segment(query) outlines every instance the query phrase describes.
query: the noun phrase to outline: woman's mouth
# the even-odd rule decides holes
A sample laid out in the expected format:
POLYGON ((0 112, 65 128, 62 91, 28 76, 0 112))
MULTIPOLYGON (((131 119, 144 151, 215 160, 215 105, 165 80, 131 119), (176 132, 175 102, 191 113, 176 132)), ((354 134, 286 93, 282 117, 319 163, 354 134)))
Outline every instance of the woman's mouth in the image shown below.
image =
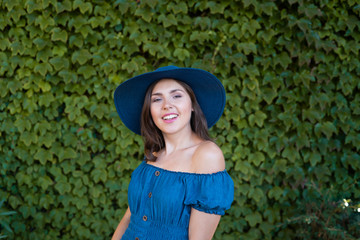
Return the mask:
POLYGON ((162 119, 166 122, 171 122, 177 118, 178 116, 178 114, 168 114, 162 117, 162 119))

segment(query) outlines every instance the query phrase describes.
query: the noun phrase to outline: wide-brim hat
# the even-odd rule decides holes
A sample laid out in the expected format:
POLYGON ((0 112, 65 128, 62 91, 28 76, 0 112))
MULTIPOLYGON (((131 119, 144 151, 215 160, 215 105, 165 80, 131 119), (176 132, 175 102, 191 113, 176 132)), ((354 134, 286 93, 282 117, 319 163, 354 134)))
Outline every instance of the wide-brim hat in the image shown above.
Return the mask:
POLYGON ((135 133, 141 135, 141 114, 145 95, 148 88, 155 81, 162 79, 173 79, 181 81, 189 85, 194 92, 197 100, 205 116, 209 129, 218 121, 222 114, 225 106, 226 98, 224 87, 217 77, 210 73, 201 69, 191 68, 182 68, 174 66, 167 66, 165 67, 161 67, 152 72, 142 74, 129 79, 118 86, 114 93, 114 100, 116 109, 125 126, 135 133))

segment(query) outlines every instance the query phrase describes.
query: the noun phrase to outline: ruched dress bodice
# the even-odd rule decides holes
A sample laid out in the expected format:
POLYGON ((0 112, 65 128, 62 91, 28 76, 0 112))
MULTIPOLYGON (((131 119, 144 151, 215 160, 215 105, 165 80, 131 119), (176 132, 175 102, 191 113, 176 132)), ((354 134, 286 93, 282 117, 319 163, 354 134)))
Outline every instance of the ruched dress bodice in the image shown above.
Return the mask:
POLYGON ((191 209, 192 208, 208 213, 222 215, 229 209, 234 197, 234 185, 232 180, 226 170, 211 174, 200 174, 170 171, 148 164, 144 161, 133 172, 129 186, 128 193, 128 200, 131 213, 131 217, 129 225, 121 240, 133 240, 137 239, 142 240, 183 240, 188 239, 188 231, 191 209))

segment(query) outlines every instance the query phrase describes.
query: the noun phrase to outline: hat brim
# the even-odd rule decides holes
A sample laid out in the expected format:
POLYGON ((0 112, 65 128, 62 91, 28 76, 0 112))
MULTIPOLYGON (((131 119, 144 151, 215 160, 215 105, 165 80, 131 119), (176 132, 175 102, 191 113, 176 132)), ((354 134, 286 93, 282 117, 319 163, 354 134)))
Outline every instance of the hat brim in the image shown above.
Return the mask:
POLYGON ((212 74, 204 70, 193 68, 180 68, 176 67, 164 70, 145 73, 129 79, 118 86, 114 93, 114 100, 116 109, 125 126, 135 133, 141 135, 141 113, 146 92, 149 86, 154 82, 158 80, 167 78, 181 81, 189 85, 194 92, 197 100, 205 116, 209 129, 218 121, 222 114, 225 106, 226 98, 224 87, 218 79, 212 74))

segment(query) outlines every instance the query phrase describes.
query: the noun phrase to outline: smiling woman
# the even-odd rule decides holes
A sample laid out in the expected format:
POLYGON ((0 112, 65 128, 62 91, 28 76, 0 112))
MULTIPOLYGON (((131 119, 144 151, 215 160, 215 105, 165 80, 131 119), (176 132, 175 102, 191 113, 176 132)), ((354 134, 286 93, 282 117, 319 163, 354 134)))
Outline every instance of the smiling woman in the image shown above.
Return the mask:
POLYGON ((191 130, 204 140, 210 140, 208 132, 206 119, 198 103, 195 95, 193 91, 186 83, 172 79, 163 79, 160 81, 155 81, 146 91, 142 112, 141 125, 142 135, 144 139, 145 147, 145 154, 148 161, 155 161, 157 157, 152 154, 157 152, 164 147, 165 142, 164 141, 162 132, 159 127, 155 122, 156 120, 161 126, 161 122, 158 121, 159 117, 154 117, 155 111, 163 112, 164 116, 159 115, 165 123, 171 123, 177 120, 186 120, 185 122, 190 124, 191 130), (178 112, 172 112, 184 107, 185 101, 188 106, 186 107, 191 109, 191 113, 188 109, 182 112, 180 116, 178 112), (185 112, 190 113, 186 116, 185 112))
POLYGON ((126 126, 135 133, 142 135, 144 141, 145 159, 139 167, 133 172, 128 192, 129 207, 119 224, 113 236, 113 240, 142 239, 152 240, 157 239, 211 239, 218 225, 220 218, 231 205, 234 195, 233 181, 225 169, 225 161, 221 150, 210 138, 208 134, 208 128, 214 125, 222 114, 225 102, 225 91, 220 81, 213 75, 200 69, 188 68, 180 68, 173 66, 168 66, 132 78, 121 84, 115 91, 115 105, 120 117, 126 126))
POLYGON ((157 127, 161 130, 162 133, 173 134, 179 131, 191 131, 190 121, 192 109, 192 105, 191 100, 188 93, 183 89, 181 85, 174 80, 170 79, 161 79, 155 86, 151 95, 151 101, 150 110, 152 119, 157 127))

